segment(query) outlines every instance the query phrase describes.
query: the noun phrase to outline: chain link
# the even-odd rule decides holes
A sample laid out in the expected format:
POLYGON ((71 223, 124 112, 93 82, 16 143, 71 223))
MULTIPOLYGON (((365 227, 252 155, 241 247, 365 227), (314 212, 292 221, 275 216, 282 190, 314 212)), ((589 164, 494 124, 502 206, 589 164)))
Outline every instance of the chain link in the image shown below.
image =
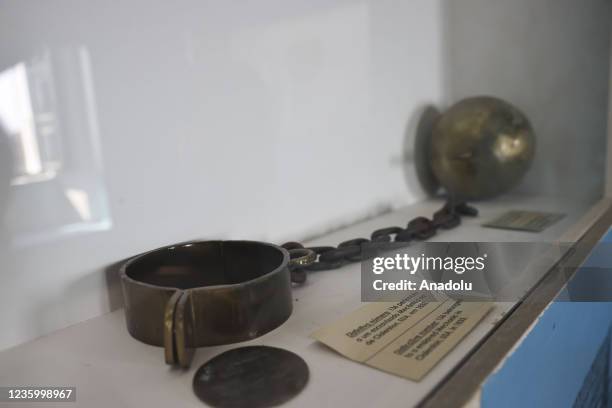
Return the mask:
MULTIPOLYGON (((405 228, 395 226, 378 229, 371 233, 370 239, 362 238, 356 238, 342 242, 337 247, 329 246, 323 246, 305 247, 317 254, 316 260, 308 266, 291 268, 291 281, 296 284, 304 284, 307 279, 307 271, 316 271, 337 269, 348 263, 359 262, 373 257, 381 251, 407 245, 412 241, 417 240, 422 241, 430 239, 440 230, 447 230, 452 229, 460 225, 462 216, 474 217, 478 215, 478 210, 464 202, 455 202, 448 200, 443 207, 434 213, 432 219, 424 217, 417 217, 409 221, 405 228)), ((300 242, 287 242, 281 246, 288 250, 305 248, 300 242)))

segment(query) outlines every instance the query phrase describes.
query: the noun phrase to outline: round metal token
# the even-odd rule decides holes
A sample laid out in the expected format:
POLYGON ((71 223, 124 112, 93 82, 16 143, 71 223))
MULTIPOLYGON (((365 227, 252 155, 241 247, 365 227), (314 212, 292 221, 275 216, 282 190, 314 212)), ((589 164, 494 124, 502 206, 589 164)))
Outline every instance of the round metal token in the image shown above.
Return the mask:
POLYGON ((201 366, 194 375, 193 386, 195 394, 205 403, 215 407, 229 408, 240 407, 268 407, 281 404, 289 400, 299 393, 307 384, 309 376, 308 366, 302 358, 291 352, 282 349, 264 346, 250 346, 229 350, 213 358, 201 366))

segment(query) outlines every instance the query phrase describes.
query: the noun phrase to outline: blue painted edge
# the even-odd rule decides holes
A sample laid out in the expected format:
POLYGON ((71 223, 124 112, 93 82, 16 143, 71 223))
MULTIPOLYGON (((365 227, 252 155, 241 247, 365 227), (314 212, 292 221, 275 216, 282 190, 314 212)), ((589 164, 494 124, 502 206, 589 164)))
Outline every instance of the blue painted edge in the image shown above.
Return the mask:
MULTIPOLYGON (((573 406, 593 365, 599 350, 605 345, 612 320, 612 302, 574 302, 564 301, 569 295, 566 287, 563 293, 546 309, 532 329, 515 350, 506 359, 498 370, 487 378, 481 390, 481 406, 486 407, 560 407, 573 406)), ((598 286, 612 289, 612 251, 607 250, 612 245, 600 245, 598 250, 592 252, 570 281, 569 285, 576 284, 580 286, 595 264, 598 269, 598 286)), ((600 243, 612 243, 612 228, 600 239, 600 243)), ((593 277, 591 273, 588 280, 592 285, 593 277)))

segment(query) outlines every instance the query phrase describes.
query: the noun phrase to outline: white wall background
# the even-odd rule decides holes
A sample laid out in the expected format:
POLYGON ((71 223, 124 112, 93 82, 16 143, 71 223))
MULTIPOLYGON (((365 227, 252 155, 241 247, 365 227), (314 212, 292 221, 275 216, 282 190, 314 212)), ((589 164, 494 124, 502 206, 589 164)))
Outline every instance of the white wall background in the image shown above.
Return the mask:
MULTIPOLYGON (((608 36, 598 37, 608 29, 609 7, 605 0, 551 1, 300 0, 222 1, 38 1, 0 0, 0 75, 23 61, 43 85, 29 90, 46 101, 44 113, 56 118, 52 142, 61 153, 61 167, 51 180, 13 186, 1 197, 5 215, 2 235, 0 290, 0 350, 105 312, 118 305, 118 292, 106 288, 115 281, 113 265, 126 257, 168 243, 197 238, 250 238, 276 242, 308 236, 388 207, 403 205, 423 197, 412 176, 406 181, 400 161, 402 148, 424 104, 445 105, 467 94, 484 92, 506 97, 528 111, 544 144, 556 144, 559 138, 588 146, 578 151, 583 155, 600 152, 605 132, 605 108, 600 105, 607 92, 608 36), (559 87, 571 83, 565 102, 558 107, 559 87), (522 59, 524 46, 529 48, 527 60, 522 59)), ((578 171, 577 180, 591 174, 598 189, 603 171, 603 155, 595 161, 583 157, 575 167, 556 166, 552 173, 578 171)), ((539 183, 547 180, 536 167, 539 183)))

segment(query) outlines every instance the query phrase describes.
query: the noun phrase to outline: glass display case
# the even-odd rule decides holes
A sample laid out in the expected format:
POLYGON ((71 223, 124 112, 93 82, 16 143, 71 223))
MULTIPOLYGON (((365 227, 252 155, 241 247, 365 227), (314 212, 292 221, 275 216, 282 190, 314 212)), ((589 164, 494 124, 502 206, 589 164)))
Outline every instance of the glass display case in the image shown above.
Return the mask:
MULTIPOLYGON (((609 143, 611 6, 608 1, 556 2, 490 0, 432 1, 269 1, 232 4, 186 0, 177 3, 129 1, 120 6, 111 2, 5 2, 0 6, 0 387, 25 385, 76 387, 77 406, 203 406, 191 387, 198 368, 219 354, 243 346, 275 346, 298 355, 308 366, 308 380, 286 406, 563 406, 599 398, 612 312, 602 287, 609 288, 606 252, 612 209, 609 143), (488 309, 418 379, 392 374, 349 355, 314 334, 355 312, 381 303, 364 301, 364 276, 369 273, 367 261, 345 247, 377 243, 372 233, 391 226, 389 238, 411 228, 409 221, 437 223, 435 215, 448 201, 447 191, 432 176, 432 133, 442 114, 465 97, 490 96, 508 102, 523 114, 533 130, 534 153, 520 183, 495 196, 467 201, 479 216, 438 222, 425 240, 428 244, 481 243, 508 247, 522 244, 527 250, 517 255, 495 253, 489 261, 491 272, 517 284, 510 295, 486 299, 488 309), (248 257, 275 270, 286 268, 288 290, 267 289, 274 297, 285 296, 290 317, 244 333, 237 344, 193 342, 189 338, 198 327, 221 327, 224 323, 205 316, 203 309, 224 317, 221 301, 205 303, 215 295, 173 296, 174 289, 190 290, 171 283, 172 290, 159 290, 159 302, 139 303, 149 294, 120 286, 142 278, 145 289, 185 269, 256 270, 240 257, 213 252, 213 261, 173 264, 172 251, 189 254, 192 241, 255 240, 279 245, 294 242, 278 254, 248 257), (345 245, 341 263, 321 271, 306 270, 296 259, 311 256, 302 248, 331 247, 362 237, 365 241, 345 245), (505 228, 490 227, 509 211, 554 216, 533 231, 504 220, 505 228), (122 268, 129 258, 164 247, 160 273, 146 278, 147 260, 134 271, 122 268), (198 346, 188 369, 169 369, 164 362, 183 362, 193 345, 198 346), (584 299, 568 289, 568 282, 589 295, 584 299), (145 315, 146 324, 134 321, 131 312, 145 315)), ((243 287, 230 303, 235 321, 249 320, 251 311, 272 303, 261 300, 262 293, 243 287)), ((424 249, 413 236, 403 253, 419 257, 424 249)), ((337 260, 321 249, 313 255, 320 263, 326 259, 330 267, 337 260)), ((516 146, 510 141, 495 151, 512 151, 516 146)), ((240 284, 220 280, 203 286, 240 284)))

